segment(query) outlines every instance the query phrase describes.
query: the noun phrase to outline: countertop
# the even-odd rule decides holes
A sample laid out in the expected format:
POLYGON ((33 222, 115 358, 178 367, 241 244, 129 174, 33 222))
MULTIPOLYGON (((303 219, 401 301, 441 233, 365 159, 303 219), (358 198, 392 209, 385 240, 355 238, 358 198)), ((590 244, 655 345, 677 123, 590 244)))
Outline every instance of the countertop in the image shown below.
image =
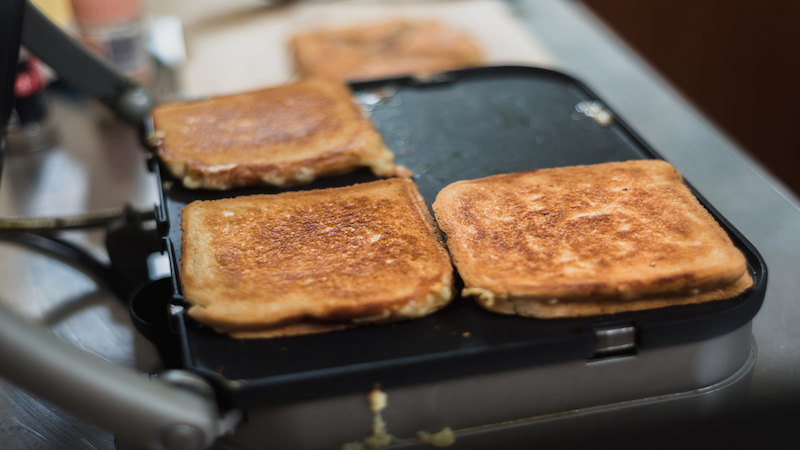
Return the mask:
MULTIPOLYGON (((753 334, 759 346, 750 397, 757 401, 768 402, 796 394, 800 388, 800 307, 798 303, 800 254, 800 200, 717 128, 579 3, 567 0, 515 0, 507 3, 523 28, 529 31, 552 57, 554 66, 582 80, 669 162, 673 164, 761 253, 769 268, 769 282, 763 306, 753 321, 753 334)), ((144 155, 134 130, 110 118, 94 104, 66 89, 53 91, 53 109, 63 141, 54 149, 27 155, 6 155, 0 187, 0 214, 4 216, 56 216, 130 204, 145 210, 157 202, 155 179, 146 169, 144 155)), ((133 330, 125 308, 108 289, 80 269, 53 258, 13 244, 0 242, 0 301, 27 318, 48 327, 62 339, 114 363, 143 372, 158 370, 159 364, 152 345, 133 330)), ((0 380, 0 446, 4 449, 112 449, 114 436, 85 423, 13 385, 0 380)), ((90 249, 100 258, 106 258, 102 232, 68 232, 65 237, 90 249)))

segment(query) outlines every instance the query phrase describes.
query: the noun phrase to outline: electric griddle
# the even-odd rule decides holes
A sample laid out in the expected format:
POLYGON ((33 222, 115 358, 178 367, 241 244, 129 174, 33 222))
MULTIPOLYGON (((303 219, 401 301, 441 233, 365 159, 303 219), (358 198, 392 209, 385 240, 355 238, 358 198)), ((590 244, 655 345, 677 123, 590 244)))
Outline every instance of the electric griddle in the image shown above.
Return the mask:
MULTIPOLYGON (((172 267, 171 276, 143 286, 130 300, 131 315, 138 329, 157 344, 168 367, 181 369, 163 374, 160 381, 148 382, 67 349, 38 353, 53 342, 0 313, 3 329, 20 340, 7 350, 25 367, 34 363, 44 371, 61 370, 61 380, 100 394, 82 397, 91 418, 112 428, 127 442, 181 443, 197 449, 230 432, 216 444, 221 448, 331 448, 369 435, 371 415, 364 395, 377 386, 389 393, 389 407, 383 412, 391 432, 402 439, 394 446, 405 448, 421 444, 413 438, 417 430, 436 431, 446 426, 456 429, 457 447, 475 448, 498 427, 508 430, 518 425, 540 423, 540 437, 569 425, 656 408, 679 413, 675 406, 685 404, 693 411, 740 395, 756 358, 749 325, 764 297, 768 270, 756 249, 696 192, 697 196, 745 254, 755 285, 740 296, 716 302, 578 319, 539 320, 490 314, 468 299, 458 297, 447 308, 418 320, 316 335, 269 339, 234 340, 197 324, 186 315, 179 273, 180 209, 192 200, 280 191, 272 189, 239 189, 227 192, 186 191, 162 169, 154 154, 148 160, 158 179, 162 199, 157 207, 157 227, 172 267), (123 408, 131 417, 124 423, 105 413, 123 408)), ((454 181, 522 170, 658 157, 607 105, 580 82, 560 72, 527 67, 491 67, 449 72, 422 79, 409 77, 352 84, 353 92, 401 163, 411 169, 428 205, 442 187, 454 181)), ((31 6, 26 7, 23 42, 68 79, 116 110, 123 119, 138 127, 146 147, 152 130, 147 116, 153 100, 140 88, 83 53, 83 64, 74 64, 75 52, 31 6)), ((371 174, 363 171, 323 179, 296 190, 346 185, 375 179, 371 174)), ((65 391, 49 391, 40 389, 65 406, 80 401, 65 391)))
MULTIPOLYGON (((161 199, 157 215, 165 251, 170 256, 172 276, 169 282, 162 281, 157 298, 134 300, 151 303, 162 313, 169 312, 173 343, 182 367, 210 379, 222 404, 233 408, 278 409, 305 401, 318 402, 350 395, 363 397, 374 386, 401 391, 460 380, 500 377, 505 374, 547 372, 564 365, 550 376, 575 378, 588 362, 625 358, 646 361, 648 353, 671 348, 690 348, 733 335, 729 350, 739 356, 725 371, 727 377, 741 368, 750 354, 750 342, 744 331, 762 303, 766 285, 766 266, 754 247, 695 192, 746 256, 755 286, 740 296, 722 301, 584 318, 544 320, 494 314, 481 308, 471 299, 458 297, 443 310, 416 320, 315 335, 265 339, 233 339, 199 324, 186 315, 180 280, 180 212, 188 202, 261 193, 277 193, 286 189, 255 188, 215 191, 185 189, 152 157, 151 166, 160 181, 161 199)), ((397 157, 396 162, 413 170, 415 181, 429 206, 441 188, 455 181, 523 170, 660 157, 582 83, 558 71, 527 67, 487 67, 448 72, 425 80, 409 77, 352 84, 353 93, 397 157)), ((608 403, 673 393, 693 388, 688 372, 714 370, 715 359, 690 361, 660 361, 674 366, 671 379, 638 391, 630 388, 628 376, 620 374, 618 384, 606 384, 608 403)), ((366 170, 321 180, 291 190, 333 187, 374 180, 374 176, 366 170)), ((578 398, 546 413, 598 405, 578 398)), ((580 396, 574 386, 559 394, 565 397, 580 396)), ((542 413, 535 406, 523 414, 542 413)), ((441 416, 433 422, 449 425, 441 416)), ((473 421, 461 426, 480 425, 473 421)), ((504 420, 521 418, 501 416, 504 420)))

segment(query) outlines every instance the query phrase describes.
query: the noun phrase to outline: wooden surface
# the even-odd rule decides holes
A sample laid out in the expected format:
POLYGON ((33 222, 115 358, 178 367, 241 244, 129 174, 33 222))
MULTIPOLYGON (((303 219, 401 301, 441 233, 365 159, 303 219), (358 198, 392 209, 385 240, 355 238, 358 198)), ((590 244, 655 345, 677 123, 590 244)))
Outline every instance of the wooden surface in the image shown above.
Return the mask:
POLYGON ((796 193, 800 193, 800 144, 796 138, 796 105, 800 104, 800 59, 797 48, 800 37, 800 3, 795 0, 774 0, 759 2, 748 0, 714 1, 679 0, 582 0, 586 4, 717 124, 764 164, 796 193))

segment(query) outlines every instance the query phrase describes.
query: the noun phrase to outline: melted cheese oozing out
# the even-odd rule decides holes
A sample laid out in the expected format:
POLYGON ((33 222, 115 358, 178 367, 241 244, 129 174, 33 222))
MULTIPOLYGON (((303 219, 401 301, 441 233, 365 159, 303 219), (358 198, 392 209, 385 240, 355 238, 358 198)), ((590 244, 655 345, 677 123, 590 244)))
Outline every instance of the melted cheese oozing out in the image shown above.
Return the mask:
POLYGON ((379 389, 374 389, 369 393, 368 397, 371 410, 374 413, 378 413, 384 409, 387 405, 387 396, 384 392, 379 389))
POLYGON ((366 438, 361 442, 355 442, 347 443, 342 446, 342 450, 379 450, 389 445, 397 439, 388 433, 386 425, 380 413, 386 407, 388 402, 386 393, 376 388, 368 393, 368 398, 370 409, 373 413, 372 434, 366 438))
POLYGON ((424 431, 419 431, 416 436, 424 443, 437 447, 446 447, 452 445, 456 440, 454 432, 448 427, 445 428, 435 433, 431 433, 424 431))
MULTIPOLYGON (((381 411, 385 409, 388 403, 388 398, 386 393, 376 388, 371 391, 368 395, 368 401, 373 415, 372 430, 372 434, 360 442, 352 442, 344 444, 340 450, 379 450, 389 445, 398 440, 398 439, 388 433, 386 424, 381 415, 381 411)), ((456 440, 454 432, 448 427, 445 428, 435 433, 424 431, 417 432, 417 437, 422 442, 437 447, 446 447, 452 445, 456 440)))

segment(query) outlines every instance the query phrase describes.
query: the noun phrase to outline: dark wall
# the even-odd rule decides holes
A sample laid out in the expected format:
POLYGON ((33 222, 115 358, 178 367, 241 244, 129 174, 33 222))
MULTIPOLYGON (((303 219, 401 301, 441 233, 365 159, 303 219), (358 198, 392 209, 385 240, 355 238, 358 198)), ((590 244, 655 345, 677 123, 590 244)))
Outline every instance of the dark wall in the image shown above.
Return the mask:
POLYGON ((785 182, 796 193, 800 193, 800 76, 800 0, 584 0, 582 1, 656 68, 723 130, 785 182))

